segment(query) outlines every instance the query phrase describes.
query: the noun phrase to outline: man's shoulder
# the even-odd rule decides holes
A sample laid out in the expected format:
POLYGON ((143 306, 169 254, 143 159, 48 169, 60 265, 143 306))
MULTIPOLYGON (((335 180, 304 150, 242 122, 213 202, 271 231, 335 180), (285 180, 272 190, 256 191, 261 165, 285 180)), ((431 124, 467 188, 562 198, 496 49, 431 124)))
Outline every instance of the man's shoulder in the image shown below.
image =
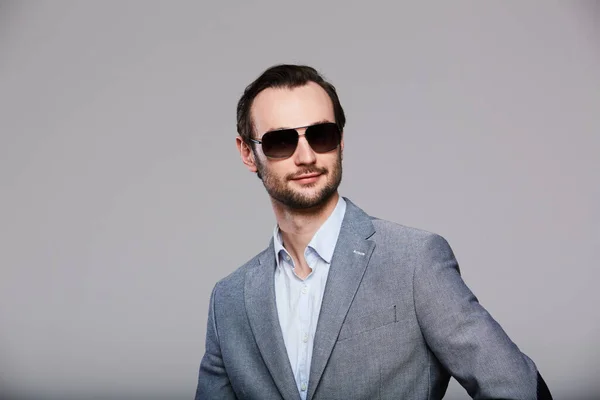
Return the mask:
POLYGON ((410 242, 421 243, 437 239, 446 240, 440 235, 430 231, 405 225, 392 221, 370 216, 370 218, 376 231, 376 235, 384 239, 390 238, 396 240, 402 239, 410 242))
POLYGON ((350 217, 353 221, 357 221, 361 224, 366 223, 365 218, 369 219, 374 229, 374 234, 369 238, 377 242, 391 240, 396 243, 399 241, 416 244, 439 240, 445 240, 441 235, 427 230, 413 227, 389 220, 380 218, 370 214, 355 204, 349 198, 344 198, 349 206, 350 212, 350 217))
POLYGON ((268 250, 268 248, 266 248, 247 261, 235 270, 228 275, 218 281, 215 286, 226 290, 237 289, 242 289, 244 285, 246 274, 251 270, 258 267, 260 264, 260 260, 263 256, 268 250))
POLYGON ((426 263, 435 258, 455 257, 453 251, 450 245, 444 236, 427 230, 411 227, 395 222, 370 216, 371 220, 375 228, 375 233, 371 239, 375 241, 379 248, 386 253, 393 254, 400 257, 407 257, 416 262, 420 260, 426 263))

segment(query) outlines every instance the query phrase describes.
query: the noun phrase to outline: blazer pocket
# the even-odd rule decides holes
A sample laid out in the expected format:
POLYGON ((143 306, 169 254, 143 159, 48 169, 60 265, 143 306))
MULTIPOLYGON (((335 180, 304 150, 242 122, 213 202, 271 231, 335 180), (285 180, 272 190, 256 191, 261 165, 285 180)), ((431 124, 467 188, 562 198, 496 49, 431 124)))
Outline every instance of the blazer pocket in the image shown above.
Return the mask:
POLYGON ((354 317, 347 318, 342 327, 338 337, 338 341, 344 340, 356 335, 393 323, 397 321, 396 312, 396 306, 392 305, 370 313, 354 317))

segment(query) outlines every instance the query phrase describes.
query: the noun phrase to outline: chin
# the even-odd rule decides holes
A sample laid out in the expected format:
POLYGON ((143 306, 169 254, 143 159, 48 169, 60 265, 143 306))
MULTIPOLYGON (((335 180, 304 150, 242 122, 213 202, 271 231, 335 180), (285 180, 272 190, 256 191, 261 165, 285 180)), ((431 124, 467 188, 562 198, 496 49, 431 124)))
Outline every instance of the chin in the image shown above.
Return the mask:
POLYGON ((316 188, 310 192, 306 191, 298 193, 306 199, 308 203, 312 203, 315 205, 320 205, 326 202, 333 196, 333 193, 327 193, 324 191, 324 187, 319 187, 321 188, 316 188))
POLYGON ((322 192, 326 185, 318 181, 313 183, 307 184, 296 184, 290 189, 299 194, 303 194, 310 197, 318 197, 321 192, 322 192))

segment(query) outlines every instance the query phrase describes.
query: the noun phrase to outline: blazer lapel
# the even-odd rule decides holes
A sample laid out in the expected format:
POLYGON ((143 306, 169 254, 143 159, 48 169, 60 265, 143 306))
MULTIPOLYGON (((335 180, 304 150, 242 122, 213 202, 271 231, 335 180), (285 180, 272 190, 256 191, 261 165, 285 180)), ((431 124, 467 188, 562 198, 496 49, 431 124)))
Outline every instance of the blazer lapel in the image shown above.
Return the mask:
POLYGON ((285 346, 276 308, 274 285, 274 272, 276 267, 273 240, 271 240, 270 246, 259 258, 260 265, 248 271, 245 284, 245 301, 248 318, 257 344, 266 365, 278 389, 284 399, 293 400, 300 399, 285 346))
POLYGON ((375 231, 369 216, 348 200, 344 198, 348 204, 332 260, 323 298, 315 335, 307 399, 312 399, 339 334, 341 327, 361 281, 375 246, 374 242, 366 239, 371 236, 375 231))

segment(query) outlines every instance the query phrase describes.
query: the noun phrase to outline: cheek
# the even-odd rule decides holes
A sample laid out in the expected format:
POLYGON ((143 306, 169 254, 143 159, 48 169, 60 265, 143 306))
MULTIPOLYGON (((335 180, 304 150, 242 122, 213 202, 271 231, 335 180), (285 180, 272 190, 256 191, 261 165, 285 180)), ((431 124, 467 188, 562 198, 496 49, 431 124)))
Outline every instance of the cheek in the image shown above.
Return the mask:
POLYGON ((289 170, 284 167, 281 162, 272 162, 267 161, 266 163, 262 163, 262 170, 263 174, 268 174, 271 178, 279 180, 283 180, 285 176, 289 173, 289 170))
POLYGON ((341 161, 342 157, 342 153, 340 149, 338 147, 338 150, 331 152, 333 153, 327 154, 327 157, 322 160, 322 165, 329 169, 330 170, 336 167, 341 161))

